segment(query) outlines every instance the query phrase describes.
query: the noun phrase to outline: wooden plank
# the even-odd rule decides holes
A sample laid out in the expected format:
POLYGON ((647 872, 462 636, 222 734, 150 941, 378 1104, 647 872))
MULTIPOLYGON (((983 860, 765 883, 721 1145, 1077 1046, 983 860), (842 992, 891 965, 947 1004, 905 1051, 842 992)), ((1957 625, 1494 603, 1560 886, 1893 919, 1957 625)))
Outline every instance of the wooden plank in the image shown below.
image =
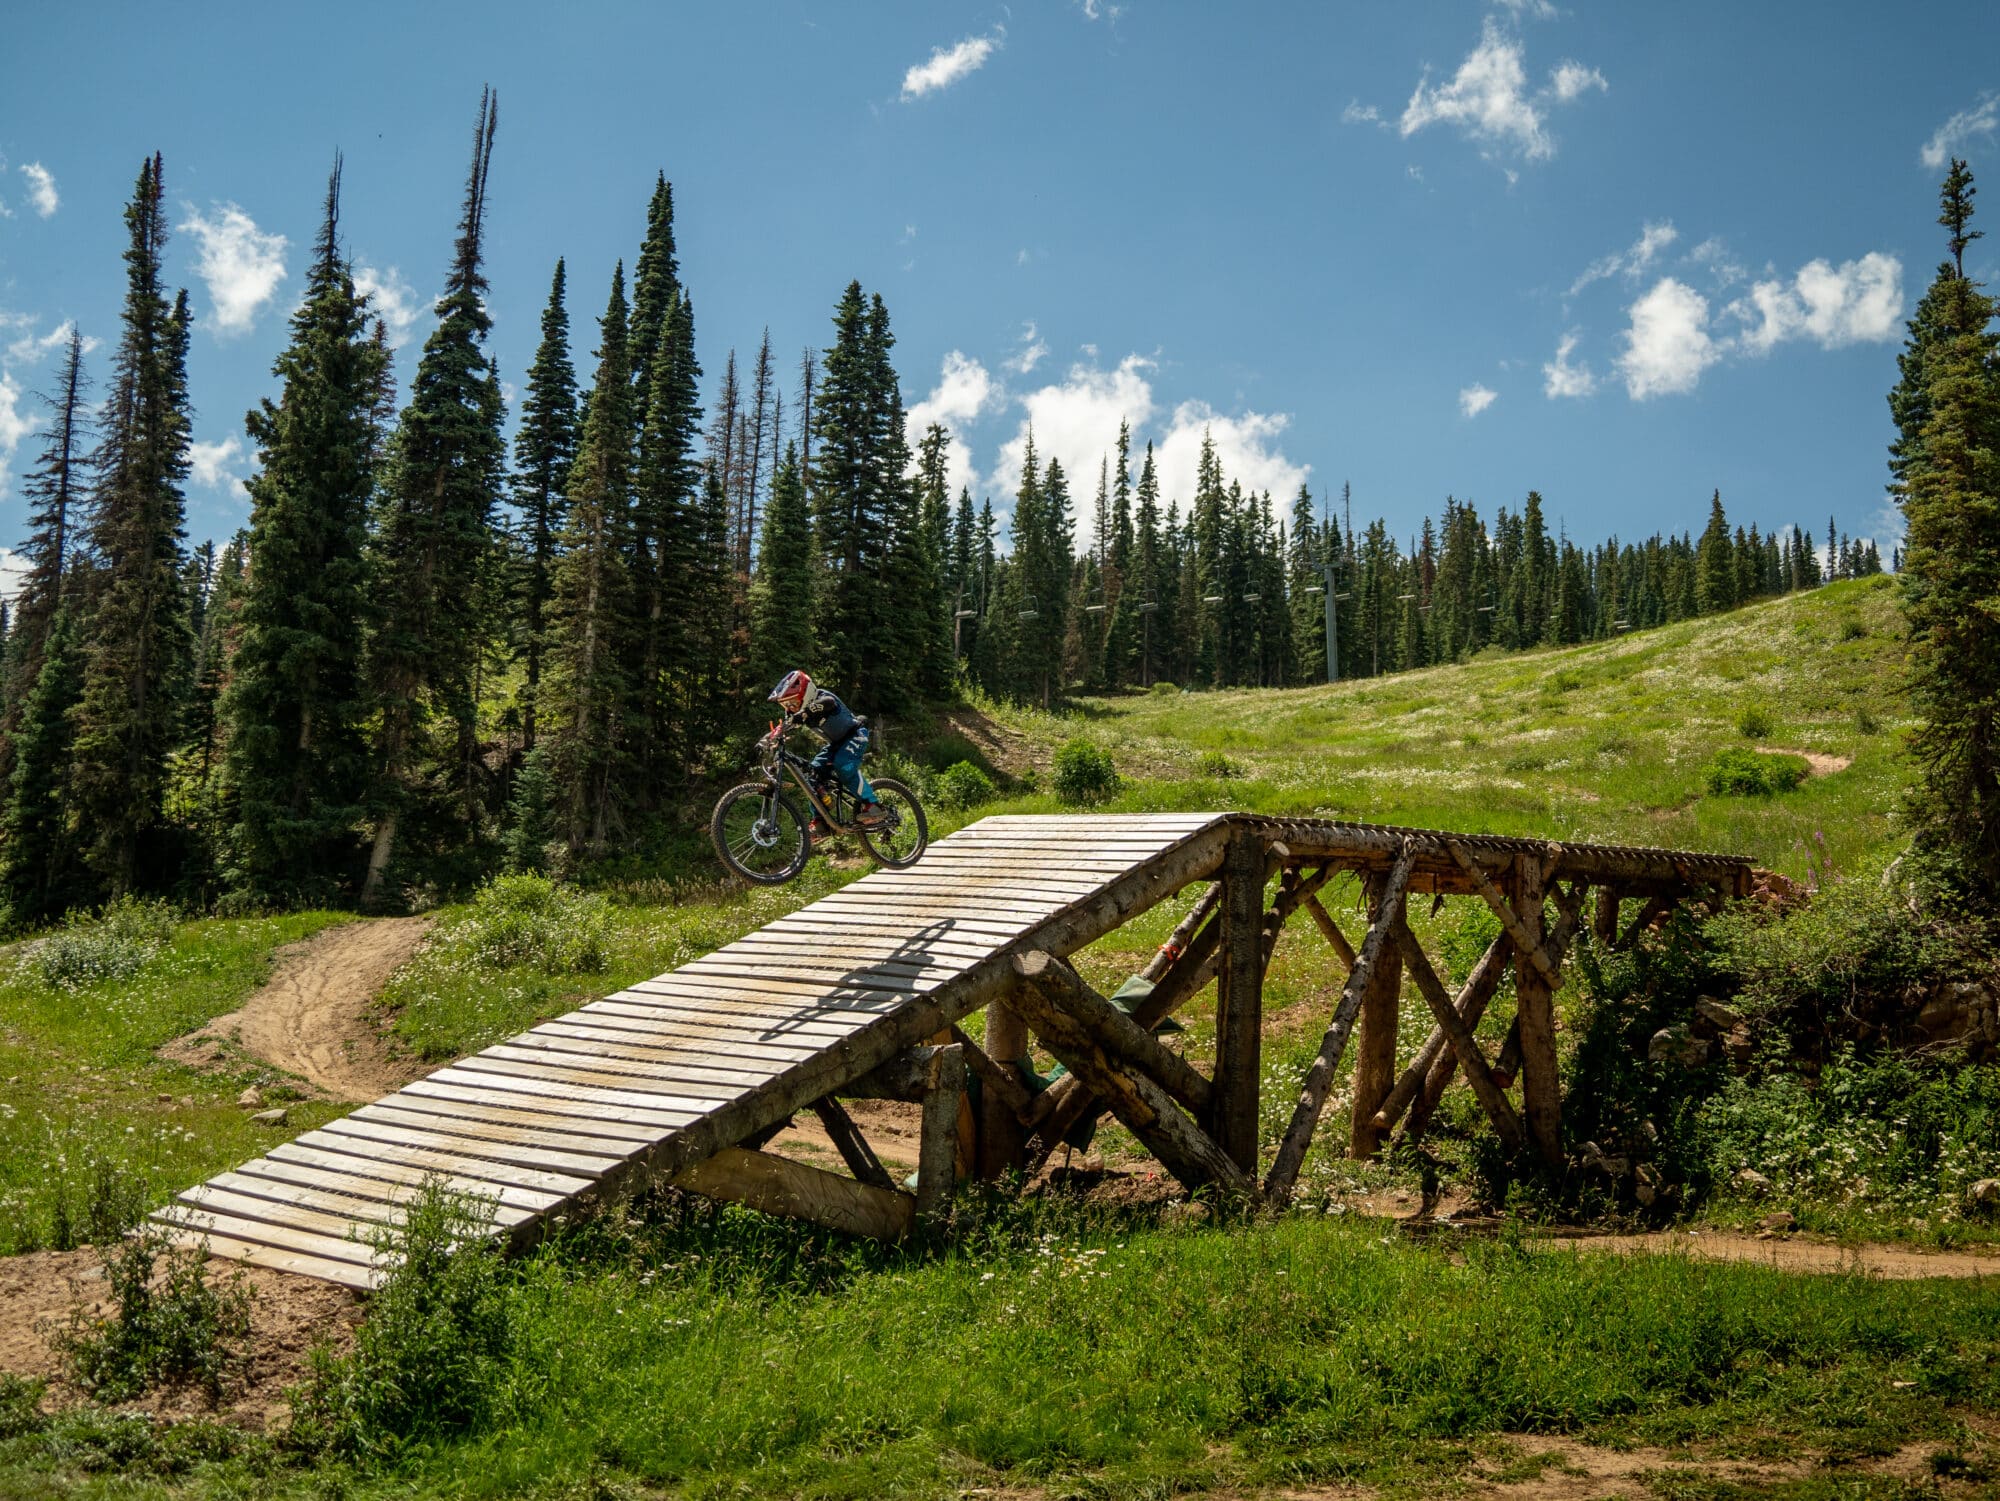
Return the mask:
POLYGON ((1230 838, 1223 866, 1216 1022, 1216 1063, 1209 1123, 1217 1145, 1247 1178, 1258 1166, 1258 1106, 1261 1077, 1264 888, 1266 881, 1265 841, 1250 831, 1237 831, 1230 838))
POLYGON ((862 985, 850 987, 828 982, 815 983, 711 974, 695 976, 678 971, 658 981, 645 981, 618 995, 623 999, 636 995, 698 1000, 712 1014, 742 1018, 765 1017, 788 1019, 818 1010, 892 1009, 906 1001, 909 993, 862 985))
POLYGON ((414 1190, 438 1178, 453 1192, 477 1195, 541 1213, 561 1203, 565 1189, 497 1182, 463 1170, 463 1164, 408 1163, 385 1155, 360 1157, 345 1151, 333 1152, 292 1142, 278 1145, 263 1157, 246 1164, 238 1171, 257 1176, 321 1183, 338 1179, 379 1182, 414 1190))
POLYGON ((174 1203, 224 1219, 256 1221, 349 1241, 366 1250, 365 1234, 394 1228, 386 1222, 339 1212, 328 1212, 314 1207, 265 1196, 242 1194, 213 1182, 196 1185, 178 1195, 174 1203))
POLYGON ((754 1016, 741 1016, 732 1011, 707 1011, 697 998, 666 992, 619 992, 569 1015, 653 1025, 661 1036, 703 1037, 787 1046, 810 1045, 815 1052, 852 1034, 859 1013, 816 1014, 821 1008, 792 1011, 766 1009, 754 1016), (780 1027, 793 1041, 783 1042, 773 1027, 780 1027))
MULTIPOLYGON (((225 1191, 243 1198, 267 1200, 323 1211, 352 1223, 401 1224, 405 1216, 405 1204, 419 1192, 419 1188, 385 1184, 372 1180, 346 1180, 365 1185, 371 1191, 363 1195, 274 1177, 240 1172, 220 1173, 197 1188, 225 1191), (394 1194, 393 1199, 376 1196, 382 1190, 394 1194)), ((504 1229, 530 1218, 534 1212, 514 1205, 492 1204, 493 1222, 504 1229)), ((340 1175, 313 1175, 336 1180, 340 1175)))
POLYGON ((509 1041, 516 1046, 546 1046, 563 1043, 634 1059, 649 1059, 662 1068, 671 1067, 684 1076, 750 1088, 796 1060, 807 1050, 788 1050, 793 1056, 755 1055, 712 1046, 703 1048, 640 1031, 581 1026, 559 1022, 546 1023, 509 1041))
POLYGON ((328 1258, 271 1247, 214 1232, 203 1233, 185 1230, 168 1230, 170 1240, 185 1246, 205 1245, 213 1255, 344 1285, 365 1292, 374 1290, 383 1279, 371 1270, 328 1258))
POLYGON ((906 1237, 914 1225, 915 1198, 907 1193, 875 1187, 782 1158, 732 1147, 718 1152, 676 1176, 675 1186, 716 1199, 740 1203, 769 1214, 804 1219, 852 1234, 893 1241, 906 1237))
POLYGON ((482 1119, 470 1108, 449 1108, 444 1112, 399 1106, 395 1095, 354 1110, 346 1120, 364 1120, 412 1130, 435 1131, 457 1137, 471 1137, 496 1144, 542 1148, 587 1159, 621 1160, 641 1144, 615 1141, 565 1130, 500 1123, 482 1119))
POLYGON ((756 994, 817 992, 823 995, 845 994, 852 990, 898 996, 922 993, 957 971, 943 971, 939 967, 880 960, 852 963, 833 957, 817 960, 801 955, 768 956, 718 953, 686 964, 677 973, 706 982, 710 978, 752 982, 756 994))
POLYGON ((554 1035, 539 1037, 530 1035, 485 1050, 476 1056, 543 1063, 558 1067, 600 1068, 662 1081, 671 1080, 677 1093, 694 1100, 719 1101, 731 1099, 748 1089, 755 1089, 783 1070, 775 1069, 718 1080, 711 1069, 664 1060, 657 1052, 642 1048, 581 1041, 554 1035))
POLYGON ((962 941, 949 938, 912 938, 906 933, 876 935, 804 930, 778 931, 763 930, 727 946, 729 953, 800 952, 872 957, 923 956, 933 963, 970 964, 992 952, 993 944, 988 941, 962 941))
POLYGON ((602 1153, 569 1152, 506 1142, 446 1129, 446 1125, 407 1127, 378 1120, 348 1116, 330 1121, 310 1135, 315 1146, 325 1146, 329 1140, 340 1140, 356 1154, 372 1152, 380 1145, 434 1151, 485 1170, 548 1172, 586 1181, 594 1179, 622 1158, 602 1153))
POLYGON ((1479 1101, 1506 1148, 1518 1151, 1525 1139, 1522 1123, 1502 1089, 1495 1081, 1486 1060, 1452 997, 1447 992, 1403 915, 1396 925, 1396 934, 1407 968, 1435 1017, 1479 1101))
POLYGON ((1159 1084, 1109 1055, 1084 1026, 1063 1009, 1060 982, 1053 980, 1055 957, 1039 950, 1015 958, 1013 967, 1022 980, 1014 999, 1046 1047, 1089 1087, 1178 1180, 1194 1192, 1212 1185, 1230 1198, 1255 1200, 1256 1185, 1224 1150, 1184 1114, 1159 1084))
POLYGON ((1523 1060, 1521 1076, 1523 1107, 1529 1136, 1547 1163, 1561 1162, 1560 1100, 1552 992, 1560 980, 1542 950, 1544 907, 1541 860, 1530 854, 1518 859, 1515 884, 1520 932, 1509 932, 1516 940, 1516 991, 1523 1060))
POLYGON ((577 1175, 517 1167, 451 1152, 387 1142, 364 1142, 319 1130, 273 1148, 267 1156, 359 1172, 381 1166, 408 1167, 536 1190, 553 1196, 556 1202, 592 1187, 592 1179, 577 1175))
POLYGON ((472 1100, 490 1106, 624 1126, 649 1126, 655 1140, 685 1123, 685 1112, 650 1109, 637 1103, 591 1091, 568 1091, 536 1081, 526 1081, 498 1075, 463 1072, 454 1067, 435 1074, 401 1092, 454 1100, 472 1100))
POLYGON ((1321 1045, 1306 1074, 1295 1109, 1263 1185, 1265 1199, 1280 1206, 1289 1201, 1299 1172, 1334 1080, 1335 1073, 1376 964, 1391 941, 1389 926, 1382 919, 1400 914, 1413 857, 1407 848, 1383 882, 1376 921, 1371 924, 1343 987, 1342 995, 1321 1045))
POLYGON ((640 1073, 620 1072, 608 1065, 593 1068, 556 1066, 497 1057, 487 1053, 472 1055, 455 1065, 454 1074, 459 1077, 471 1074, 501 1077, 515 1082, 517 1087, 532 1083, 555 1089, 592 1090, 608 1101, 616 1099, 639 1103, 642 1107, 692 1118, 708 1112, 721 1102, 691 1096, 676 1089, 670 1081, 664 1082, 640 1073))
POLYGON ((156 1218, 185 1232, 223 1236, 327 1260, 372 1269, 377 1253, 365 1243, 345 1237, 278 1224, 267 1220, 244 1218, 173 1202, 157 1212, 156 1218))

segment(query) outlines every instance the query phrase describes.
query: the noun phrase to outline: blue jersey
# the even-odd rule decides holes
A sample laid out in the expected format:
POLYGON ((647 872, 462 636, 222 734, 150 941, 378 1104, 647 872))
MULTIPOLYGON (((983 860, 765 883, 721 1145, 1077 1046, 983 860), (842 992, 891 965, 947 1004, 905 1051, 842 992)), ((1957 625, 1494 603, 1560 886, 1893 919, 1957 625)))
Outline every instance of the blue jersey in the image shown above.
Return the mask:
POLYGON ((849 738, 859 726, 859 720, 837 695, 816 685, 804 701, 799 716, 805 724, 823 737, 830 746, 837 746, 849 738))

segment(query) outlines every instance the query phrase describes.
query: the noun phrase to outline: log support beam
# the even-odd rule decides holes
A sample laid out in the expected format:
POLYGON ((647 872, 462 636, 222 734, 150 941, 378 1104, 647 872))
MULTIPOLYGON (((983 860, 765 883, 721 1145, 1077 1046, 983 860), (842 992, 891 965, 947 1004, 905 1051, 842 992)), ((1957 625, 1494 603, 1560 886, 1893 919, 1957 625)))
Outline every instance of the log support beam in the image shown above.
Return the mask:
POLYGON ((1263 840, 1245 830, 1232 836, 1224 856, 1220 966, 1217 1004, 1215 1081, 1209 1116, 1214 1141, 1246 1177, 1257 1169, 1258 1097, 1261 1069, 1262 991, 1265 962, 1263 892, 1266 876, 1266 853, 1263 840))
POLYGON ((1373 1120, 1394 1088, 1403 964, 1400 946, 1394 941, 1398 923, 1402 922, 1404 903, 1399 900, 1392 915, 1383 897, 1384 882, 1370 882, 1369 900, 1371 928, 1386 923, 1388 936, 1368 974, 1359 1012, 1359 1031, 1352 1085, 1353 1097, 1350 1119, 1349 1156, 1360 1161, 1376 1155, 1382 1135, 1373 1120))
POLYGON ((1521 1083, 1528 1138, 1546 1162, 1559 1163, 1562 1156, 1559 1089, 1553 996, 1559 978, 1543 951, 1544 896, 1542 860, 1526 853, 1517 859, 1512 903, 1514 923, 1508 928, 1516 944, 1516 985, 1522 1057, 1521 1083))
POLYGON ((828 1171, 762 1152, 727 1147, 676 1175, 673 1185, 720 1201, 740 1203, 769 1214, 805 1220, 840 1231, 887 1241, 904 1240, 915 1225, 917 1199, 908 1193, 869 1185, 828 1171))
POLYGON ((896 1185, 844 1107, 830 1095, 816 1102, 811 1107, 851 1173, 858 1182, 884 1189, 894 1189, 896 1185))
POLYGON ((957 1175, 960 1116, 967 1076, 966 1053, 962 1045, 929 1048, 925 1066, 915 1212, 919 1224, 929 1230, 943 1229, 957 1175))
POLYGON ((1398 918, 1396 936, 1406 967, 1436 1018, 1439 1027, 1486 1114, 1509 1152, 1519 1150, 1525 1139, 1522 1122, 1494 1077, 1458 1006, 1446 990, 1405 918, 1398 918))

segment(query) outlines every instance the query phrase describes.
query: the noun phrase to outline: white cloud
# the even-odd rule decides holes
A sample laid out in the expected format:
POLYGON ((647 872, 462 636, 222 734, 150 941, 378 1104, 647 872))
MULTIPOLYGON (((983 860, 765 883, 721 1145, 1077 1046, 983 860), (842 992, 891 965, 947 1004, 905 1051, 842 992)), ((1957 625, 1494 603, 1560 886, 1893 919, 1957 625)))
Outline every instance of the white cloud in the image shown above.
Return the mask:
POLYGON ((1358 99, 1352 99, 1343 111, 1341 118, 1342 124, 1372 124, 1387 127, 1378 108, 1372 104, 1363 105, 1358 99))
POLYGON ((8 478, 15 451, 32 430, 32 420, 20 410, 24 392, 10 372, 0 369, 0 499, 8 493, 8 478))
POLYGON ((1560 340, 1553 360, 1543 365, 1545 395, 1550 399, 1587 397, 1595 393, 1597 383, 1595 375, 1586 363, 1571 364, 1570 359, 1579 342, 1580 335, 1573 330, 1564 334, 1560 340))
POLYGON ((1548 0, 1498 0, 1501 4, 1517 18, 1524 17, 1539 20, 1555 19, 1558 14, 1556 7, 1548 0))
POLYGON ((247 498, 247 492, 241 476, 234 471, 245 456, 244 444, 239 436, 232 434, 217 442, 194 442, 190 444, 189 457, 191 476, 203 488, 220 489, 233 496, 247 498))
POLYGON ((368 299, 371 314, 382 319, 386 325, 388 341, 392 347, 399 348, 407 341, 419 314, 420 306, 418 295, 393 265, 382 271, 366 263, 357 263, 352 271, 356 292, 368 299))
POLYGON ((977 487, 978 478, 965 432, 967 426, 1005 403, 1005 392, 980 361, 953 349, 943 357, 938 383, 929 396, 909 406, 906 419, 908 439, 913 454, 931 423, 942 424, 954 438, 948 456, 948 490, 954 498, 962 487, 977 487))
MULTIPOLYGON (((25 336, 9 345, 6 358, 14 364, 34 364, 67 345, 73 330, 73 323, 67 320, 42 337, 25 336)), ((83 353, 88 354, 99 348, 99 341, 95 337, 85 336, 81 345, 83 353)), ((32 324, 33 318, 20 319, 20 327, 32 324)), ((0 318, 0 326, 5 326, 5 320, 0 318)))
POLYGON ((908 69, 902 82, 901 97, 907 102, 948 87, 979 69, 1002 44, 1004 33, 997 28, 992 34, 964 39, 950 48, 938 47, 929 59, 908 69))
POLYGON ((1478 416, 1497 400, 1497 392, 1482 384, 1476 383, 1459 390, 1458 401, 1462 415, 1468 419, 1478 416))
POLYGON ((1967 141, 1975 135, 1992 135, 2000 126, 2000 94, 1987 92, 1975 105, 1954 114, 1942 124, 1920 150, 1920 160, 1925 167, 1934 170, 1943 169, 1951 157, 1960 154, 1967 141))
POLYGON ((29 181, 29 201, 39 216, 45 219, 51 217, 57 212, 60 202, 54 177, 41 163, 24 163, 19 170, 29 181))
POLYGON ((1608 93, 1608 84, 1600 70, 1566 59, 1550 74, 1550 90, 1558 103, 1570 103, 1591 89, 1608 93))
POLYGON ((1747 297, 1731 303, 1726 311, 1747 325, 1740 341, 1748 352, 1763 355, 1780 343, 1795 338, 1811 338, 1823 348, 1832 349, 1859 342, 1881 342, 1898 336, 1902 311, 1901 268, 1898 258, 1881 252, 1871 252, 1856 261, 1847 261, 1836 268, 1824 259, 1816 259, 1799 270, 1789 284, 1776 279, 1754 282, 1747 297))
POLYGON ((1648 221, 1643 224, 1640 237, 1625 251, 1611 253, 1590 264, 1569 288, 1568 295, 1575 296, 1593 282, 1621 274, 1635 280, 1648 269, 1659 254, 1678 239, 1678 232, 1671 221, 1648 221))
POLYGON ((1465 59, 1449 82, 1432 88, 1427 72, 1420 80, 1399 121, 1400 133, 1406 138, 1433 124, 1453 125, 1482 146, 1489 157, 1505 152, 1538 161, 1554 156, 1555 142, 1545 123, 1548 106, 1571 103, 1586 90, 1609 88, 1600 72, 1568 59, 1551 72, 1548 84, 1539 90, 1529 91, 1523 44, 1490 18, 1484 24, 1481 42, 1465 59))
POLYGON ((1039 337, 1036 323, 1030 321, 1024 325, 1020 350, 1003 363, 1004 368, 1014 373, 1024 375, 1030 373, 1049 352, 1047 344, 1039 337))
POLYGON ((1221 415, 1205 402, 1189 401, 1176 406, 1167 434, 1156 443, 1156 461, 1164 500, 1180 500, 1184 514, 1195 492, 1203 436, 1213 441, 1226 481, 1239 481, 1246 492, 1270 491, 1276 502, 1286 502, 1309 477, 1310 466, 1293 463, 1276 447, 1290 421, 1288 414, 1247 412, 1235 417, 1221 415))
POLYGON ((0 548, 0 596, 11 602, 18 599, 22 588, 30 571, 29 564, 21 554, 12 549, 0 548))
POLYGON ((283 235, 261 231, 250 217, 233 203, 216 204, 214 217, 207 217, 190 208, 181 229, 193 235, 198 249, 196 271, 206 284, 213 307, 213 324, 219 334, 238 334, 252 329, 259 311, 275 294, 285 276, 284 255, 289 243, 283 235))
POLYGON ((1688 252, 1688 260, 1709 270, 1720 286, 1727 287, 1743 279, 1747 274, 1746 268, 1731 255, 1721 237, 1711 236, 1688 252))
POLYGON ((1124 13, 1125 7, 1105 0, 1079 0, 1080 8, 1086 20, 1093 21, 1104 19, 1114 24, 1124 13))
POLYGON ((1040 463, 1056 458, 1069 477, 1074 500, 1087 475, 1092 487, 1100 458, 1112 448, 1121 419, 1137 429, 1150 419, 1156 407, 1147 373, 1154 362, 1140 355, 1129 355, 1111 372, 1085 363, 1073 365, 1063 379, 1030 392, 1017 399, 1026 414, 1013 438, 1002 446, 995 469, 986 479, 993 495, 1010 500, 1019 487, 1022 466, 1030 431, 1040 463))
POLYGON ((1625 349, 1616 362, 1632 400, 1644 400, 1657 395, 1682 394, 1693 390, 1703 371, 1720 359, 1724 349, 1708 332, 1709 306, 1706 298, 1672 277, 1663 277, 1629 308, 1631 323, 1624 335, 1625 349))

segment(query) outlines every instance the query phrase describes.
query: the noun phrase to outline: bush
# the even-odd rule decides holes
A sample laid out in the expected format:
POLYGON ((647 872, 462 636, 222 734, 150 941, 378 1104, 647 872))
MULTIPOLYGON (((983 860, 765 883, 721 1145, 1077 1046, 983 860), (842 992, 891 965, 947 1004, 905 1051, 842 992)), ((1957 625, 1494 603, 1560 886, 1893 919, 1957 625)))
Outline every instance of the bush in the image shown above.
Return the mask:
POLYGON ((1243 777, 1243 768, 1220 751, 1210 751, 1202 754, 1196 764, 1197 774, 1204 778, 1216 780, 1228 780, 1243 777))
POLYGON ((480 890, 468 915, 450 929, 444 942, 480 966, 494 970, 530 965, 551 976, 603 970, 609 959, 611 915, 609 903, 600 895, 582 892, 538 875, 524 873, 496 877, 480 890))
POLYGON ((1178 694, 1180 690, 1177 685, 1170 681, 1162 680, 1155 682, 1149 690, 1153 695, 1166 696, 1178 694))
POLYGON ((148 1228, 120 1243, 105 1261, 105 1274, 116 1313, 110 1318, 92 1314, 79 1305, 49 1341, 74 1383, 104 1403, 130 1400, 155 1385, 170 1382, 199 1384, 212 1404, 220 1398, 224 1374, 243 1358, 234 1345, 249 1333, 249 1296, 238 1273, 227 1288, 217 1289, 206 1280, 207 1248, 176 1248, 159 1231, 148 1228))
POLYGON ((176 917, 167 903, 126 897, 108 905, 97 916, 72 917, 67 926, 44 941, 38 953, 41 978, 51 987, 73 992, 99 984, 129 978, 173 940, 176 917))
POLYGON ((991 800, 996 790, 992 780, 977 766, 966 760, 960 760, 936 775, 934 799, 940 809, 951 811, 965 810, 991 800))
POLYGON ((1797 756, 1761 753, 1739 747, 1729 747, 1717 753, 1705 771, 1706 792, 1714 796, 1765 796, 1795 790, 1806 778, 1809 769, 1806 762, 1797 756))
POLYGON ((514 1311, 506 1294, 504 1265, 491 1239, 492 1203, 454 1193, 433 1178, 407 1203, 401 1228, 383 1231, 374 1242, 379 1263, 392 1268, 371 1303, 350 1355, 338 1358, 317 1350, 310 1380, 295 1396, 291 1442, 307 1451, 387 1456, 409 1443, 422 1443, 472 1431, 496 1412, 518 1341, 514 1311))
POLYGON ((1064 744, 1055 753, 1052 769, 1052 789, 1057 801, 1067 806, 1091 806, 1107 801, 1118 792, 1120 780, 1110 753, 1095 742, 1079 737, 1064 744))
POLYGON ((1745 708, 1737 717, 1736 725, 1740 734, 1747 739, 1755 740, 1766 737, 1772 732, 1773 722, 1768 712, 1760 706, 1753 705, 1745 708))

